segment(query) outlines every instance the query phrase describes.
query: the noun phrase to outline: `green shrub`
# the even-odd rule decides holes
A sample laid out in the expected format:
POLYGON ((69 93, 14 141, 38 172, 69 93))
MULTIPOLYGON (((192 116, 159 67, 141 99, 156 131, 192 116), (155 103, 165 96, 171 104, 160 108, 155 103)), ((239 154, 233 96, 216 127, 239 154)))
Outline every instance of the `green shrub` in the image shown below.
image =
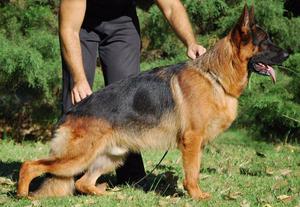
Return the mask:
POLYGON ((58 98, 58 94, 60 83, 60 65, 59 44, 57 34, 57 18, 49 6, 41 5, 39 1, 28 1, 26 2, 18 1, 14 3, 9 3, 0 8, 0 18, 3 23, 0 27, 0 105, 0 121, 5 120, 5 124, 12 128, 11 132, 16 139, 20 140, 35 130, 33 126, 38 125, 44 130, 39 130, 38 135, 41 135, 45 129, 49 128, 48 125, 53 122, 59 113, 58 98))
POLYGON ((277 68, 277 83, 274 85, 271 80, 267 80, 268 78, 253 74, 250 81, 250 85, 243 94, 240 100, 239 116, 236 124, 240 127, 246 127, 256 134, 258 135, 262 135, 267 139, 289 139, 294 141, 299 138, 300 128, 300 120, 296 120, 300 117, 300 107, 299 103, 295 102, 295 96, 292 91, 290 86, 293 81, 293 78, 286 75, 277 68))
MULTIPOLYGON (((287 76, 288 74, 291 78, 292 76, 292 79, 289 85, 289 91, 292 95, 293 93, 293 101, 298 104, 300 104, 300 53, 296 53, 292 55, 291 55, 288 60, 284 63, 284 67, 281 68, 286 72, 287 76)), ((300 116, 298 116, 298 119, 300 119, 300 116)))
MULTIPOLYGON (((178 39, 165 19, 160 11, 157 6, 152 6, 148 12, 139 12, 140 19, 142 19, 142 23, 141 28, 143 37, 148 39, 150 43, 148 50, 160 50, 164 54, 163 57, 171 58, 184 53, 185 49, 182 43, 178 39)), ((208 1, 192 0, 185 0, 184 3, 189 15, 193 27, 196 34, 200 34, 204 35, 210 33, 216 29, 217 21, 219 18, 225 14, 228 8, 226 4, 223 0, 212 0, 208 1)), ((207 42, 202 42, 202 44, 207 45, 207 42)))
POLYGON ((141 26, 142 33, 150 42, 148 50, 151 50, 156 49, 162 51, 163 57, 172 57, 176 56, 179 52, 179 51, 183 52, 183 47, 178 39, 172 31, 170 27, 166 21, 165 20, 163 15, 159 10, 157 6, 152 6, 149 10, 147 17, 143 19, 144 25, 141 26))
POLYGON ((208 1, 194 0, 187 0, 183 2, 185 2, 185 6, 188 12, 188 14, 197 34, 205 34, 212 33, 210 32, 216 30, 218 23, 218 21, 220 18, 228 13, 229 8, 225 1, 223 0, 212 0, 208 1))

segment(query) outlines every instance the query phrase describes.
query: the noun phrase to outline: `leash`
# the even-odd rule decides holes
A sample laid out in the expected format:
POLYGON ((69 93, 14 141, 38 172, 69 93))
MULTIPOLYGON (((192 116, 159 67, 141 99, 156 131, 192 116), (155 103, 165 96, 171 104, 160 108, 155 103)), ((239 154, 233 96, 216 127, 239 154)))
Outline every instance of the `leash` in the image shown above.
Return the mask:
POLYGON ((131 185, 134 187, 142 181, 146 179, 148 176, 149 178, 149 175, 153 173, 156 168, 157 170, 157 168, 161 163, 166 156, 169 150, 170 149, 166 150, 164 154, 160 160, 152 170, 146 175, 139 180, 133 184, 131 185))

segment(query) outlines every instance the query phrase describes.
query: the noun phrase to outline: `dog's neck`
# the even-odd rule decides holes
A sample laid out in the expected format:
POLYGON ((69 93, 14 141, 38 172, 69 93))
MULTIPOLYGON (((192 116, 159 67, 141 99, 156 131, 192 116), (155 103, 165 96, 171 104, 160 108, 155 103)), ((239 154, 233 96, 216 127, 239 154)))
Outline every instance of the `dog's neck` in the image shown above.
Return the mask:
POLYGON ((225 37, 216 43, 216 45, 210 49, 204 54, 198 58, 190 62, 189 65, 193 68, 195 68, 201 72, 204 72, 210 75, 217 83, 221 85, 225 92, 226 93, 234 97, 238 98, 241 94, 247 83, 247 78, 248 74, 247 69, 247 62, 240 60, 236 51, 234 51, 235 48, 227 37, 225 37))

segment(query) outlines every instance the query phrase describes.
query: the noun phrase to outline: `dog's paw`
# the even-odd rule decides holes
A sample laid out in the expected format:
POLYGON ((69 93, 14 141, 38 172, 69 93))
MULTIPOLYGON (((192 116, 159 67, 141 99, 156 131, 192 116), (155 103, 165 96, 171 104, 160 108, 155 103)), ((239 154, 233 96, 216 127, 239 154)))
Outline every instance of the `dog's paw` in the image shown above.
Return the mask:
POLYGON ((200 189, 198 192, 198 190, 194 192, 189 192, 190 196, 195 200, 207 200, 211 198, 211 197, 210 193, 204 192, 203 193, 200 189))
POLYGON ((104 195, 105 194, 108 187, 108 185, 105 181, 104 183, 101 183, 96 186, 100 193, 101 191, 104 195))
POLYGON ((197 193, 195 196, 191 196, 194 198, 192 199, 201 200, 207 200, 211 198, 211 197, 210 193, 204 192, 200 191, 202 192, 197 193))
POLYGON ((21 199, 24 198, 28 198, 29 196, 27 191, 25 192, 18 191, 16 196, 18 196, 16 197, 21 199))
POLYGON ((33 201, 33 200, 37 200, 38 199, 34 197, 34 195, 33 197, 31 193, 24 195, 26 194, 19 194, 18 192, 17 197, 19 199, 27 199, 33 201))

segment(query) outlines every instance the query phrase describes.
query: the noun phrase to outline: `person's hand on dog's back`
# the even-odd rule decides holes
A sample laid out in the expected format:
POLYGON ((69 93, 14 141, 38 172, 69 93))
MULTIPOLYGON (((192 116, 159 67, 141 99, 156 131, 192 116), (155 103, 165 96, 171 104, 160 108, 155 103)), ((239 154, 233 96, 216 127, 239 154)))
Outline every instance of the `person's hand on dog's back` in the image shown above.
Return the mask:
POLYGON ((92 94, 92 91, 89 85, 89 84, 86 79, 83 79, 83 80, 76 82, 75 82, 73 87, 71 91, 71 95, 72 103, 73 105, 79 102, 88 96, 92 94))
POLYGON ((206 48, 203 47, 203 46, 196 43, 192 43, 194 44, 190 44, 187 48, 187 56, 192 59, 194 59, 200 56, 206 52, 206 48))

